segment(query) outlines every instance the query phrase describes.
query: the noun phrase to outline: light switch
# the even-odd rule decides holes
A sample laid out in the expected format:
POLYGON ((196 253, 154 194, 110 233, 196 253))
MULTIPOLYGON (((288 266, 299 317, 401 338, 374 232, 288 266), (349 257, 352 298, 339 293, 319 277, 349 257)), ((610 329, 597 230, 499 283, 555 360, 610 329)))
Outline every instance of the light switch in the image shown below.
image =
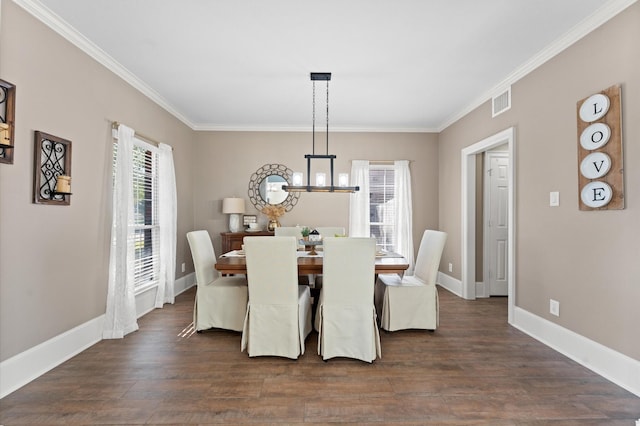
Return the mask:
POLYGON ((549 203, 550 206, 559 206, 559 192, 555 191, 556 192, 550 192, 550 196, 549 203))

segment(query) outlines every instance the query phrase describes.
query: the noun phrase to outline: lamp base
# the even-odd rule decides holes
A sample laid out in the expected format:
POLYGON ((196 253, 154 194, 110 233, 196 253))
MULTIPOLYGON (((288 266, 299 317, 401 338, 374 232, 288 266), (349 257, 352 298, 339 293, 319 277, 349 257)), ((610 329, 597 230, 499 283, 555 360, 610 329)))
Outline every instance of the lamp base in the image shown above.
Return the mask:
POLYGON ((242 228, 241 223, 241 215, 236 213, 232 213, 234 214, 230 214, 229 221, 229 230, 234 233, 241 232, 242 228))

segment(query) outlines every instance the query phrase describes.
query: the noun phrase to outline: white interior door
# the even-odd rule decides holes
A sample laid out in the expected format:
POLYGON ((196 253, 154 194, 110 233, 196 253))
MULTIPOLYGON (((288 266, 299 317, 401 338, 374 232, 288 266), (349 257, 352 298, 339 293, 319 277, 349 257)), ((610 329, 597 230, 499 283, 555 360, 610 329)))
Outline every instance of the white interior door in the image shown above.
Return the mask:
POLYGON ((489 296, 508 296, 508 227, 509 163, 508 152, 487 152, 485 158, 485 193, 484 248, 484 277, 485 287, 489 292, 489 296))

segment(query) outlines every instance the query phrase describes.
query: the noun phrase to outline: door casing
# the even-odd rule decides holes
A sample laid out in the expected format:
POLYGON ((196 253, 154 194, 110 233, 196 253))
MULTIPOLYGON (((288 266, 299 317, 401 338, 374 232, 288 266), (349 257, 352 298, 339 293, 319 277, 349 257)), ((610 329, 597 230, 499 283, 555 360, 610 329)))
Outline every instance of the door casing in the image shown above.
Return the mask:
POLYGON ((509 186, 508 219, 509 226, 508 237, 508 322, 513 323, 515 300, 515 274, 516 270, 515 259, 515 179, 516 173, 515 150, 515 127, 511 127, 461 150, 462 216, 462 270, 461 285, 463 298, 472 300, 476 298, 475 269, 476 201, 475 197, 476 179, 476 154, 486 151, 503 144, 508 143, 509 169, 509 186))

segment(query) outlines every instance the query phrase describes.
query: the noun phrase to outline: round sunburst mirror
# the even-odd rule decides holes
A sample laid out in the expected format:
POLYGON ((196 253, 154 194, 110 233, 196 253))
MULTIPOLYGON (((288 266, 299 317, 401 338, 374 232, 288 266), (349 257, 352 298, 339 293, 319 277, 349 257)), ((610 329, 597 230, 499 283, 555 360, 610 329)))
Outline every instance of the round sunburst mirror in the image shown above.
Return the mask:
POLYGON ((286 212, 291 211, 293 207, 297 204, 300 194, 293 192, 287 192, 282 189, 283 185, 291 185, 293 171, 287 167, 281 164, 265 164, 253 173, 250 179, 248 189, 248 195, 250 200, 256 209, 260 212, 267 205, 278 205, 283 206, 286 212))

